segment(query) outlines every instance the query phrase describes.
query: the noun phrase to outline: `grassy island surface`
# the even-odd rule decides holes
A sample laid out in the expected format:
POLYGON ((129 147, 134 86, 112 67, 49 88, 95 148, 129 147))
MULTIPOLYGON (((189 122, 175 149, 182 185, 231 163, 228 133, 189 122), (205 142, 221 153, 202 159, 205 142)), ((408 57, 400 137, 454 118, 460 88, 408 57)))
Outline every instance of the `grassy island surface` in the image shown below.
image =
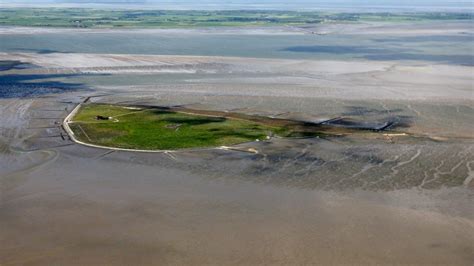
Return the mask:
POLYGON ((131 107, 102 104, 84 104, 69 124, 75 135, 81 141, 97 145, 120 148, 154 150, 170 150, 188 148, 212 147, 236 144, 251 141, 262 140, 273 134, 288 136, 292 134, 291 130, 278 126, 268 125, 248 120, 188 113, 150 107, 131 107))

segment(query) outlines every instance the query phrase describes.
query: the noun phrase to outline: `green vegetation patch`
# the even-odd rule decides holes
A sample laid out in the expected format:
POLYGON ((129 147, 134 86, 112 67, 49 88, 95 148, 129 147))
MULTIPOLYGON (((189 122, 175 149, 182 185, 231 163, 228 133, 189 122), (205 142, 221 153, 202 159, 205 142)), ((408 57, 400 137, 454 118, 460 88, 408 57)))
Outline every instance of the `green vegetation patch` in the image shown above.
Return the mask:
POLYGON ((0 25, 42 27, 102 28, 178 28, 201 27, 236 26, 258 26, 301 25, 337 22, 382 21, 393 22, 435 20, 472 20, 472 13, 447 13, 441 12, 429 13, 425 12, 417 13, 332 13, 328 12, 266 11, 238 10, 219 11, 180 10, 123 10, 74 8, 0 8, 0 25))
POLYGON ((229 118, 179 112, 158 108, 140 108, 99 104, 88 104, 82 106, 69 125, 78 139, 84 142, 103 146, 133 149, 158 150, 167 150, 223 146, 264 139, 270 135, 275 134, 289 136, 293 133, 282 127, 264 124, 243 119, 229 118))

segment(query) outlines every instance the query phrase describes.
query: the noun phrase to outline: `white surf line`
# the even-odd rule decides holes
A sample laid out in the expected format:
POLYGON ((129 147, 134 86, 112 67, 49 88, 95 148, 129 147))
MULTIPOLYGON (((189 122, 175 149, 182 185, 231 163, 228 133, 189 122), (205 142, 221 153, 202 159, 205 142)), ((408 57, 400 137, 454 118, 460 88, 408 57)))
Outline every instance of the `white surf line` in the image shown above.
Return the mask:
POLYGON ((79 103, 65 118, 62 123, 63 127, 73 142, 82 145, 94 148, 111 150, 116 151, 136 152, 147 153, 164 153, 173 158, 174 159, 171 155, 171 153, 179 152, 192 151, 218 150, 223 150, 244 152, 248 152, 258 154, 258 151, 252 148, 245 150, 225 146, 208 148, 187 149, 171 150, 152 150, 134 149, 118 148, 92 144, 81 141, 77 139, 74 133, 70 127, 69 124, 74 122, 70 119, 75 116, 81 107, 83 103, 79 103))

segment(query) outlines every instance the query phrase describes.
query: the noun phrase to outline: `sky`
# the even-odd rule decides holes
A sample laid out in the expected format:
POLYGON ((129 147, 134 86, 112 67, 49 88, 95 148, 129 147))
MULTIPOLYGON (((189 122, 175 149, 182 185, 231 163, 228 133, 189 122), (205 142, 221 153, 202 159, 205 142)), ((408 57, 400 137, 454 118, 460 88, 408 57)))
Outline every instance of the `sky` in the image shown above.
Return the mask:
POLYGON ((474 9, 474 0, 197 0, 90 0, 0 0, 0 7, 9 7, 17 5, 30 6, 42 6, 45 2, 52 6, 59 6, 103 7, 126 8, 142 8, 165 9, 190 10, 191 9, 218 10, 241 9, 285 10, 318 10, 341 11, 378 11, 382 12, 389 11, 439 11, 472 12, 474 9))

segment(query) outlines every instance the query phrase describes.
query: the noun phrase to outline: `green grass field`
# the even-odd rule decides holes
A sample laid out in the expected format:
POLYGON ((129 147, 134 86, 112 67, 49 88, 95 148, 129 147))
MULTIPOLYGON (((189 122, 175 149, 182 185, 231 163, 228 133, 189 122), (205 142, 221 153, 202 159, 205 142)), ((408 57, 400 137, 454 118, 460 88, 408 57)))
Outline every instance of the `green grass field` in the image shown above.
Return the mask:
POLYGON ((280 127, 270 126, 250 121, 226 118, 181 113, 156 108, 136 109, 126 107, 101 104, 89 104, 82 106, 69 125, 78 139, 87 143, 111 147, 134 149, 157 150, 170 150, 188 148, 212 147, 242 143, 258 139, 262 140, 272 133, 286 135, 290 132, 280 127), (108 120, 96 120, 97 115, 111 118, 108 120))
POLYGON ((259 26, 300 25, 324 23, 339 22, 375 21, 395 22, 433 20, 470 20, 473 16, 469 13, 411 13, 407 14, 401 13, 340 13, 318 12, 272 11, 231 10, 227 11, 204 11, 146 10, 114 10, 106 9, 68 8, 0 8, 0 25, 7 26, 14 26, 86 28, 179 28, 202 27, 237 26, 259 26))

